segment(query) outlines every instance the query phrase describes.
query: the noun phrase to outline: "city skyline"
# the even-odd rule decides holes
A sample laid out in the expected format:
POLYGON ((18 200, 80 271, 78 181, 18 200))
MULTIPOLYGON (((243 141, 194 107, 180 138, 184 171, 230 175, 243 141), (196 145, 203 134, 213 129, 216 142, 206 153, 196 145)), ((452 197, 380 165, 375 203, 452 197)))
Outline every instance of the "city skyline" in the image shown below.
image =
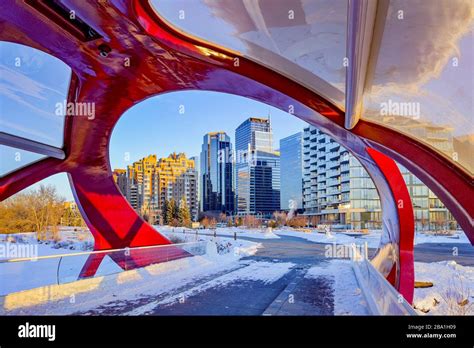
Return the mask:
POLYGON ((166 158, 157 158, 156 154, 151 154, 136 161, 124 168, 113 168, 113 177, 119 189, 134 209, 150 222, 162 221, 168 200, 173 196, 175 201, 185 198, 191 208, 193 219, 197 220, 199 213, 208 213, 232 215, 264 214, 269 217, 275 212, 280 210, 280 168, 279 153, 273 150, 273 136, 270 118, 249 117, 235 129, 235 150, 228 135, 224 131, 204 133, 199 160, 197 155, 188 160, 186 154, 173 152, 166 158), (175 196, 175 187, 184 173, 184 167, 192 168, 191 172, 187 172, 186 187, 179 191, 181 196, 175 196), (164 171, 163 163, 169 163, 164 171))

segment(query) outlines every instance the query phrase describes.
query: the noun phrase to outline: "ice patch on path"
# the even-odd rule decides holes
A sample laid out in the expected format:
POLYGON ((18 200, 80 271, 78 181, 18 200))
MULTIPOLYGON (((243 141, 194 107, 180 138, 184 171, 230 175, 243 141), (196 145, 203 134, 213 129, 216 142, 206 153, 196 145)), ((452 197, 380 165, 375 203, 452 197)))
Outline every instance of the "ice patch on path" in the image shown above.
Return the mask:
POLYGON ((368 315, 367 304, 355 277, 350 260, 331 260, 326 263, 310 268, 305 275, 306 278, 331 277, 334 281, 333 290, 334 288, 334 315, 368 315))
POLYGON ((415 262, 415 281, 433 282, 433 287, 427 288, 416 288, 414 296, 414 306, 418 313, 430 315, 474 315, 474 267, 463 266, 458 264, 454 261, 443 261, 430 263, 415 262))

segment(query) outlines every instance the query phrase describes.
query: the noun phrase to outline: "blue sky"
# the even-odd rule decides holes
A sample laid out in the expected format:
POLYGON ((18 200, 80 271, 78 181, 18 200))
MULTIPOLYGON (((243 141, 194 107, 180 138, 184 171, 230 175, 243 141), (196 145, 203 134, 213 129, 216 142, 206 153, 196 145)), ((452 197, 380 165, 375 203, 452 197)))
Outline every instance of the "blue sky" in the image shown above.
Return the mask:
POLYGON ((306 123, 286 113, 262 103, 244 98, 222 93, 195 91, 187 91, 166 94, 152 98, 134 106, 123 115, 113 132, 110 146, 111 152, 111 164, 113 168, 123 168, 128 164, 151 153, 155 153, 160 157, 165 157, 174 152, 185 152, 187 156, 199 155, 204 134, 214 131, 225 131, 234 142, 235 130, 248 117, 266 117, 270 114, 274 136, 274 147, 279 148, 279 139, 303 130, 306 123), (131 161, 125 161, 124 157, 127 151, 130 155, 131 161), (180 114, 180 107, 184 107, 184 113, 180 114))
MULTIPOLYGON (((215 92, 187 91, 166 94, 147 99, 128 110, 119 121, 113 132, 110 147, 111 168, 124 168, 129 164, 149 154, 156 154, 160 157, 165 157, 174 152, 185 152, 187 156, 199 155, 204 134, 214 131, 225 131, 233 141, 235 130, 239 124, 249 117, 266 117, 271 116, 274 134, 275 148, 279 147, 278 140, 302 130, 306 126, 304 122, 286 113, 262 103, 241 97, 215 92), (130 160, 125 160, 125 154, 129 154, 130 160)), ((34 49, 12 43, 0 42, 1 55, 0 60, 0 131, 28 138, 58 147, 62 146, 64 116, 55 114, 56 103, 62 103, 66 98, 69 85, 71 70, 67 65, 54 57, 34 49)), ((42 156, 0 145, 1 160, 0 165, 0 173, 4 174, 41 158, 42 156)), ((60 194, 68 200, 73 199, 66 174, 60 173, 31 186, 36 189, 40 184, 53 184, 60 194)))
MULTIPOLYGON (((270 114, 274 136, 274 148, 278 148, 280 139, 303 130, 306 123, 291 115, 262 103, 241 97, 215 92, 187 91, 166 94, 148 99, 136 105, 127 111, 118 122, 113 132, 110 145, 110 159, 112 168, 123 168, 137 160, 149 154, 156 154, 160 157, 165 157, 174 152, 185 152, 187 156, 199 155, 204 134, 213 131, 225 131, 234 143, 235 130, 244 120, 251 116, 260 117, 266 117, 270 114), (130 154, 130 161, 125 161, 125 153, 130 154), (180 114, 181 107, 184 106, 184 113, 180 114)), ((55 185, 60 194, 68 200, 73 200, 66 174, 59 174, 44 180, 32 187, 37 187, 41 183, 55 185)))

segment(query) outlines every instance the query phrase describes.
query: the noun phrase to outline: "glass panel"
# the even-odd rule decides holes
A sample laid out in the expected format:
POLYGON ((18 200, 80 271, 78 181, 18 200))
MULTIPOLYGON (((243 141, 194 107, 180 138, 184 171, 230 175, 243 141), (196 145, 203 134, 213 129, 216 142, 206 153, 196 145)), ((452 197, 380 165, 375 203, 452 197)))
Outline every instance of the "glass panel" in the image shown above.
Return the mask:
POLYGON ((292 1, 282 0, 264 0, 256 1, 234 0, 151 0, 151 4, 166 21, 183 31, 213 43, 241 53, 245 56, 282 73, 316 91, 342 108, 344 104, 345 69, 343 63, 345 55, 347 15, 347 0, 322 0, 314 1, 296 0, 292 1))
POLYGON ((58 59, 48 54, 33 48, 9 42, 0 42, 0 131, 16 135, 57 147, 63 147, 64 114, 62 110, 67 96, 71 73, 71 68, 58 59))
POLYGON ((34 153, 2 145, 0 145, 0 178, 8 173, 39 160, 47 157, 47 156, 34 153))
MULTIPOLYGON (((127 248, 114 251, 93 252, 72 252, 68 250, 57 249, 57 255, 40 255, 42 249, 36 248, 38 244, 27 244, 19 257, 0 257, 0 274, 2 274, 2 281, 0 285, 0 297, 10 293, 48 285, 69 283, 87 277, 98 277, 115 274, 125 271, 161 263, 172 262, 186 257, 201 256, 206 253, 206 242, 193 242, 179 244, 132 248, 127 248), (97 262, 91 262, 96 260, 97 255, 105 255, 104 258, 99 258, 97 262)), ((24 238, 29 238, 25 233, 24 238)), ((5 238, 0 238, 1 243, 5 238)))
POLYGON ((371 87, 365 97, 363 117, 370 120, 401 131, 421 140, 440 151, 472 172, 474 171, 474 152, 473 80, 472 75, 474 59, 472 1, 436 1, 436 6, 430 1, 415 2, 404 0, 390 1, 371 87))
MULTIPOLYGON (((362 117, 399 130, 425 142, 470 171, 474 172, 474 139, 472 62, 474 62, 472 1, 437 1, 435 6, 429 1, 392 0, 389 4, 385 23, 383 11, 379 11, 375 29, 382 35, 375 35, 371 50, 378 54, 370 61, 362 117)), ((345 69, 343 63, 346 46, 347 1, 293 0, 151 0, 152 5, 162 18, 181 31, 235 51, 288 76, 329 99, 343 110, 344 103, 345 69)))

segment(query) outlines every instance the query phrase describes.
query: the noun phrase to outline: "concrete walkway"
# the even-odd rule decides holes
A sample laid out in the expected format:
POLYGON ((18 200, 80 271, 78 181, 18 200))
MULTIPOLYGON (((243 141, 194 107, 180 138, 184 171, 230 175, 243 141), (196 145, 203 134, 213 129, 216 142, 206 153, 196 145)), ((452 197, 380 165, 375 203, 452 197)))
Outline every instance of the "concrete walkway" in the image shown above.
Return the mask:
MULTIPOLYGON (((140 315, 334 315, 334 279, 330 276, 323 276, 313 279, 304 277, 309 268, 327 261, 324 256, 325 244, 314 243, 298 237, 280 236, 280 239, 256 239, 245 237, 240 238, 257 242, 263 245, 255 255, 241 259, 232 270, 199 279, 165 295, 145 297, 129 301, 105 304, 102 308, 78 314, 110 314, 119 315, 123 314, 140 315), (260 265, 270 268, 277 268, 290 264, 273 282, 259 279, 260 265), (256 273, 254 279, 248 279, 252 272, 256 273)), ((453 259, 461 265, 474 265, 474 248, 464 244, 421 244, 415 246, 415 260, 419 262, 432 262, 453 259), (453 256, 453 251, 457 251, 459 256, 453 256)), ((369 254, 373 255, 376 249, 370 249, 369 254)))
POLYGON ((324 249, 319 245, 300 238, 284 236, 278 239, 263 239, 241 238, 261 243, 263 246, 255 255, 242 259, 241 262, 274 263, 276 268, 278 263, 291 263, 295 265, 291 270, 275 282, 267 283, 260 281, 236 281, 221 287, 213 287, 189 297, 182 303, 176 302, 170 305, 158 306, 147 314, 162 315, 316 315, 333 315, 333 283, 330 278, 322 277, 315 279, 305 279, 304 275, 307 269, 324 261, 324 249))
POLYGON ((304 275, 307 269, 324 261, 324 248, 317 244, 296 237, 283 237, 279 239, 255 240, 264 246, 258 250, 256 255, 241 259, 238 266, 227 273, 206 277, 189 284, 165 296, 149 296, 131 301, 108 303, 97 309, 77 314, 98 315, 119 315, 123 314, 136 315, 289 315, 333 315, 332 280, 328 277, 322 277, 315 279, 305 279, 304 275), (267 270, 276 269, 282 269, 281 276, 276 281, 260 280, 258 274, 253 274, 255 279, 246 279, 245 274, 265 270, 261 265, 267 266, 267 270), (286 265, 291 265, 286 269, 286 265))

